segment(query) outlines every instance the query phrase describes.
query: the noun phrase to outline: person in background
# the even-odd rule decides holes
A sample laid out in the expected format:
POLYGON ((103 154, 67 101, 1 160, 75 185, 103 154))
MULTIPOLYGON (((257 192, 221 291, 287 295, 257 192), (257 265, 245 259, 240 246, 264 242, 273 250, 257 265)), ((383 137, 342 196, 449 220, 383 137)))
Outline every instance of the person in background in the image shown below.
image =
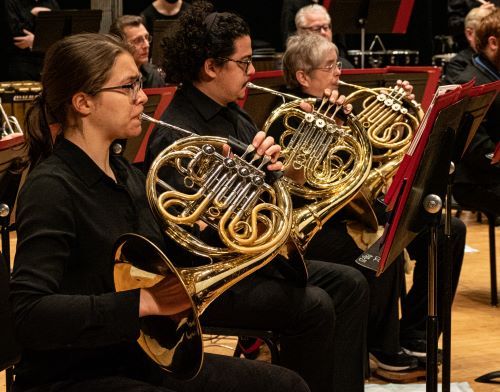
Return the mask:
POLYGON ((149 207, 143 174, 120 156, 111 153, 110 148, 114 140, 138 136, 141 131, 140 116, 148 99, 141 88, 141 75, 127 46, 115 37, 96 34, 82 34, 68 37, 55 43, 47 53, 42 75, 43 89, 28 112, 25 134, 30 166, 30 172, 20 192, 17 207, 17 247, 10 289, 17 339, 22 347, 21 361, 16 365, 15 392, 55 391, 78 392, 98 391, 157 392, 179 391, 190 392, 205 390, 225 392, 284 391, 309 392, 304 380, 290 370, 266 363, 207 354, 200 373, 193 380, 181 381, 164 371, 141 350, 137 341, 140 334, 141 318, 148 316, 174 316, 191 307, 189 300, 175 282, 165 278, 154 286, 115 292, 113 246, 121 235, 132 232, 142 235, 166 251, 162 231, 149 207), (53 138, 48 119, 59 125, 57 137, 53 138))
MULTIPOLYGON (((498 164, 492 165, 490 155, 494 152, 496 143, 500 140, 499 130, 500 126, 500 97, 497 95, 457 167, 453 187, 453 196, 458 203, 477 208, 483 212, 500 216, 500 168, 498 164)), ((472 61, 459 75, 444 79, 448 83, 464 83, 474 79, 477 85, 485 84, 500 80, 500 8, 496 9, 481 20, 475 31, 475 42, 477 53, 472 57, 472 61)))
MULTIPOLYGON (((368 285, 361 273, 354 268, 318 261, 306 260, 308 274, 307 285, 303 288, 284 276, 285 260, 278 258, 216 299, 202 316, 203 325, 273 330, 280 334, 280 360, 282 365, 296 371, 305 379, 312 391, 327 391, 360 392, 364 390, 364 375, 366 359, 366 322, 368 306, 368 285)), ((248 25, 236 14, 213 12, 213 7, 208 2, 196 2, 179 20, 179 28, 174 35, 165 37, 162 49, 170 54, 163 59, 168 82, 182 85, 161 117, 163 121, 200 134, 227 138, 232 136, 248 145, 258 132, 252 120, 235 102, 246 93, 246 86, 255 69, 252 63, 251 39, 248 25)), ((178 133, 157 127, 153 131, 148 143, 145 166, 149 166, 158 154, 181 137, 178 133)), ((182 176, 170 176, 172 186, 178 190, 184 184, 182 176)), ((199 235, 206 239, 214 231, 201 224, 199 235)), ((329 97, 331 102, 342 101, 335 93, 329 97)))
POLYGON ((118 36, 132 47, 132 53, 135 62, 141 73, 143 80, 143 88, 165 87, 164 77, 158 68, 149 62, 149 50, 151 41, 151 37, 148 31, 144 25, 141 17, 134 15, 123 15, 115 20, 110 27, 109 33, 118 36))
MULTIPOLYGON (((333 42, 333 35, 331 18, 327 10, 322 6, 317 4, 313 4, 300 8, 295 17, 295 24, 298 34, 311 33, 320 34, 328 40, 333 42)), ((343 68, 348 69, 355 68, 346 58, 345 50, 339 51, 339 47, 337 46, 337 53, 338 61, 341 61, 343 68)))
POLYGON ((464 33, 469 45, 468 47, 462 50, 455 55, 446 66, 444 76, 449 80, 456 79, 468 65, 472 64, 472 57, 477 52, 475 40, 475 30, 479 25, 482 18, 494 11, 495 7, 482 7, 484 6, 471 9, 465 18, 464 23, 465 26, 464 33))
POLYGON ((475 7, 479 7, 487 9, 492 9, 500 6, 500 0, 483 1, 475 0, 448 0, 447 6, 448 22, 448 31, 453 37, 456 46, 456 50, 460 51, 467 48, 469 44, 468 40, 464 34, 465 23, 465 18, 469 11, 475 7))
POLYGON ((40 75, 43 59, 43 54, 32 52, 34 40, 35 18, 41 12, 56 10, 60 8, 56 0, 33 0, 29 1, 25 0, 21 1, 17 0, 5 0, 5 13, 7 21, 9 42, 5 51, 7 56, 7 63, 6 80, 32 80, 36 81, 40 80, 40 75))
POLYGON ((177 19, 189 8, 189 4, 182 0, 155 0, 147 7, 141 12, 141 16, 144 18, 144 23, 147 30, 153 35, 154 29, 154 20, 173 20, 177 19))

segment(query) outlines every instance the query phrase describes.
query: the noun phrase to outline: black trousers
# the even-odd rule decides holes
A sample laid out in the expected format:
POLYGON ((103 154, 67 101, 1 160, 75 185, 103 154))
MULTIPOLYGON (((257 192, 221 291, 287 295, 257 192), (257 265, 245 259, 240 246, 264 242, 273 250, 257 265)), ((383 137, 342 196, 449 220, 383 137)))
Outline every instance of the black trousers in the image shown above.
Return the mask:
POLYGON ((355 263, 355 259, 364 252, 358 247, 347 231, 346 224, 335 218, 328 221, 318 233, 312 239, 307 249, 306 256, 312 258, 322 260, 328 260, 335 263, 352 266, 361 271, 369 283, 370 293, 370 304, 368 314, 368 323, 367 342, 369 350, 378 350, 394 354, 400 350, 399 337, 399 299, 402 287, 403 271, 402 267, 403 263, 401 258, 396 259, 380 277, 376 277, 374 272, 355 263))
MULTIPOLYGON (((412 259, 417 260, 413 274, 413 285, 403 300, 401 326, 401 340, 425 339, 426 333, 426 323, 428 311, 427 295, 428 285, 428 248, 429 234, 427 230, 420 233, 407 248, 412 259)), ((455 295, 463 262, 466 233, 466 226, 461 220, 453 217, 451 221, 451 250, 452 272, 452 295, 455 295)), ((444 223, 442 222, 438 231, 438 281, 443 272, 444 238, 444 223)), ((442 315, 442 292, 441 287, 438 283, 438 315, 442 315)), ((441 332, 441 323, 439 323, 439 329, 441 332)))
POLYGON ((240 359, 224 356, 206 354, 202 370, 196 378, 190 381, 184 381, 176 380, 160 370, 156 365, 146 366, 152 373, 143 375, 144 381, 139 378, 131 378, 125 375, 106 376, 81 380, 64 381, 31 389, 22 389, 14 384, 14 392, 91 392, 188 392, 249 392, 262 391, 279 392, 283 391, 308 392, 309 389, 303 379, 291 370, 263 362, 240 359))
POLYGON ((203 325, 263 329, 271 329, 280 332, 280 349, 282 365, 299 373, 309 385, 311 391, 323 392, 327 391, 352 392, 364 390, 364 376, 366 329, 366 322, 368 307, 368 286, 363 276, 356 270, 350 267, 317 261, 307 261, 309 276, 307 287, 297 287, 289 281, 280 277, 276 264, 283 261, 275 260, 262 270, 237 284, 212 303, 202 317, 203 325))

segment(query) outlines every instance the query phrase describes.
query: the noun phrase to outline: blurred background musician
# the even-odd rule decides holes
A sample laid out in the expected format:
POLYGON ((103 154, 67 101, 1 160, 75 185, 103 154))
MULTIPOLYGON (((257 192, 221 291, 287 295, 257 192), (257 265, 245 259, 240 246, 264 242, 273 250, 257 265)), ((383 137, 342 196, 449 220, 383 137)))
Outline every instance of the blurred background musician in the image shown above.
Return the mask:
MULTIPOLYGON (((500 215, 500 168, 498 164, 492 165, 490 156, 495 150, 495 145, 500 139, 499 131, 500 127, 500 98, 498 94, 487 113, 483 122, 479 127, 471 143, 457 166, 453 188, 453 195, 458 203, 477 208, 481 211, 498 216, 500 215)), ((496 9, 481 20, 475 31, 475 42, 477 54, 473 55, 472 61, 460 74, 444 79, 448 83, 465 83, 475 78, 477 85, 489 83, 500 79, 500 8, 496 9)))
MULTIPOLYGON (((353 268, 316 261, 306 261, 309 275, 307 287, 300 287, 282 276, 279 266, 287 261, 277 259, 246 280, 241 282, 217 299, 202 316, 204 325, 271 329, 280 332, 280 358, 283 365, 296 371, 305 379, 312 391, 364 391, 364 380, 366 319, 368 306, 368 285, 361 273, 353 268)), ((247 24, 235 14, 213 12, 209 3, 197 2, 179 19, 179 28, 173 35, 163 38, 164 68, 168 82, 183 84, 162 116, 162 120, 203 135, 232 136, 248 144, 258 131, 252 120, 234 101, 244 96, 247 82, 255 70, 251 61, 252 52, 250 34, 247 24)), ((146 166, 166 147, 178 139, 179 135, 167 129, 156 128, 149 139, 146 166)), ((208 236, 206 228, 200 235, 208 236)), ((182 178, 175 181, 182 184, 182 178)))
POLYGON ((149 62, 149 52, 151 40, 151 36, 145 27, 141 16, 131 15, 123 15, 115 20, 112 24, 109 32, 119 37, 132 47, 132 53, 135 62, 141 73, 143 80, 143 88, 165 87, 164 77, 158 68, 149 62))
MULTIPOLYGON (((321 35, 330 41, 333 41, 333 27, 330 15, 324 7, 318 4, 312 4, 300 8, 295 16, 295 26, 298 33, 316 33, 321 35)), ((338 61, 341 61, 344 69, 350 69, 355 67, 346 58, 347 53, 342 45, 336 45, 337 49, 338 61)))
POLYGON ((460 51, 467 48, 470 42, 467 37, 467 32, 464 33, 465 25, 465 18, 470 10, 477 7, 483 8, 486 10, 491 10, 500 5, 500 0, 448 0, 447 5, 448 27, 448 31, 452 36, 456 47, 456 51, 460 51))
POLYGON ((291 390, 303 392, 309 391, 303 380, 291 371, 267 363, 237 359, 225 356, 206 355, 203 370, 192 381, 178 381, 165 372, 146 356, 137 343, 141 317, 152 315, 174 315, 192 306, 167 278, 152 287, 115 292, 113 276, 113 249, 115 242, 123 233, 139 233, 164 249, 163 233, 151 211, 146 196, 144 175, 122 157, 111 153, 110 148, 114 140, 137 136, 141 130, 139 116, 147 99, 141 88, 140 74, 127 46, 114 37, 95 34, 82 34, 61 39, 49 49, 42 75, 43 91, 27 115, 26 139, 31 170, 20 193, 17 211, 17 248, 11 285, 11 296, 18 340, 22 347, 22 360, 16 367, 15 391, 159 391, 221 391, 291 390), (48 116, 61 126, 54 142, 47 120, 48 116))
POLYGON ((475 40, 476 35, 475 30, 479 25, 482 18, 495 10, 495 7, 474 7, 468 12, 464 20, 464 34, 469 46, 463 49, 454 56, 447 65, 445 71, 446 75, 445 75, 448 80, 453 80, 458 78, 459 76, 468 65, 472 64, 472 57, 477 52, 475 40))
POLYGON ((141 12, 141 15, 144 19, 144 24, 147 30, 151 33, 153 32, 154 24, 154 20, 173 20, 178 19, 180 15, 188 9, 189 4, 183 0, 155 0, 141 12))
POLYGON ((39 12, 60 9, 56 0, 5 0, 5 12, 7 21, 9 42, 6 51, 8 62, 6 80, 40 80, 40 72, 42 67, 43 57, 42 53, 32 53, 34 38, 35 19, 39 12))

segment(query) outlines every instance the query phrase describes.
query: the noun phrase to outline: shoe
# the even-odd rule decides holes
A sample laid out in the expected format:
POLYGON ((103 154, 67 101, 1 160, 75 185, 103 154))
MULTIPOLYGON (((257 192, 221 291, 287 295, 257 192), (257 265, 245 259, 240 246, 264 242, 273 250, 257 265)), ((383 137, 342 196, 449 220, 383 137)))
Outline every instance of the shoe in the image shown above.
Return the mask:
POLYGON ((390 371, 401 371, 414 369, 418 367, 418 362, 417 358, 411 356, 402 351, 402 350, 397 353, 387 353, 377 350, 373 350, 369 353, 371 353, 374 358, 376 363, 379 368, 390 371))
POLYGON ((403 341, 401 343, 402 349, 406 354, 415 357, 420 358, 424 358, 426 357, 427 349, 426 344, 427 346, 426 340, 420 339, 415 339, 411 340, 403 341))
POLYGON ((262 339, 257 338, 240 336, 238 339, 238 346, 242 353, 246 359, 255 359, 259 356, 260 348, 263 343, 262 339))
MULTIPOLYGON (((401 342, 402 349, 405 353, 409 355, 417 358, 421 363, 425 364, 427 357, 426 358, 427 352, 427 345, 426 340, 420 339, 415 339, 413 340, 409 340, 401 342)), ((442 350, 438 348, 437 353, 437 360, 438 364, 442 364, 442 350)))

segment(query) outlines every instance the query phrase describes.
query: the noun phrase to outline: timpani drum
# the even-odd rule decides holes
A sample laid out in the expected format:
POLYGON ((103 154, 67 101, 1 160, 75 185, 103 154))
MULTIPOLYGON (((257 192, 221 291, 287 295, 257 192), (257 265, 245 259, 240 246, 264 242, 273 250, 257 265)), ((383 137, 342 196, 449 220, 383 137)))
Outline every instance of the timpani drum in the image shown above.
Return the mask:
POLYGON ((365 68, 378 68, 388 66, 415 66, 419 64, 419 52, 412 50, 387 50, 373 51, 371 50, 362 52, 361 50, 350 50, 347 52, 350 60, 356 68, 361 68, 361 61, 362 53, 364 53, 365 61, 365 68))

